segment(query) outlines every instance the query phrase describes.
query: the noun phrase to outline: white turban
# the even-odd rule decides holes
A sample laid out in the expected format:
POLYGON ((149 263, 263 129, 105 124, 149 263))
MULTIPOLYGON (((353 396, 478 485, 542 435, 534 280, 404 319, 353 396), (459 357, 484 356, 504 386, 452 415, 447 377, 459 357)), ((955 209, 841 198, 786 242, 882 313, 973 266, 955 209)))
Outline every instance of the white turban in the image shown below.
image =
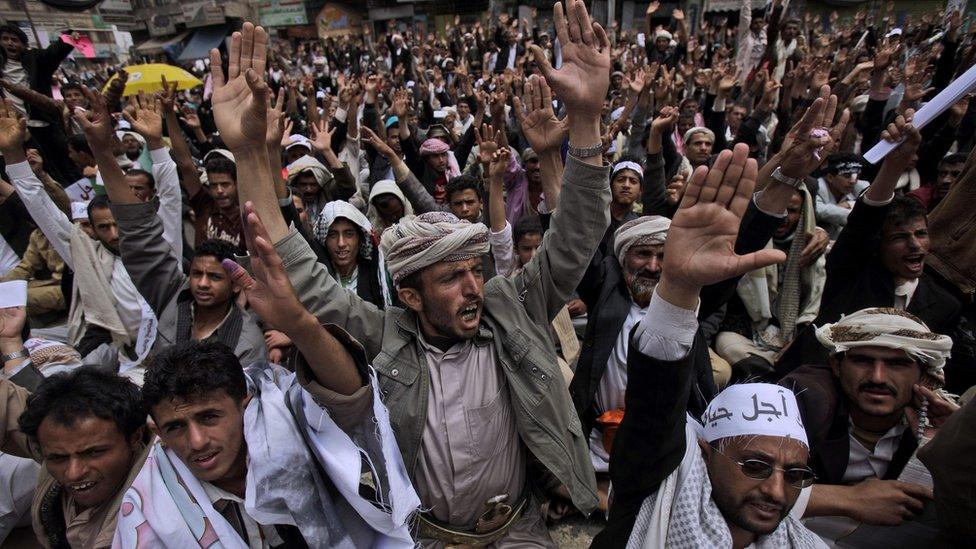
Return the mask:
POLYGON ((662 38, 666 39, 670 42, 674 36, 668 30, 660 29, 654 33, 654 39, 656 41, 662 38))
POLYGON ((653 215, 645 216, 626 222, 617 229, 614 234, 614 253, 621 265, 624 265, 626 254, 629 249, 635 245, 664 244, 671 222, 669 218, 653 215))
POLYGON ((940 384, 944 383, 943 369, 952 347, 951 337, 932 332, 921 320, 908 312, 892 308, 867 308, 842 317, 838 322, 825 324, 816 329, 816 337, 832 354, 845 352, 854 348, 872 346, 901 350, 920 363, 926 369, 926 373, 940 384))
POLYGON ((770 436, 790 438, 798 441, 809 448, 808 442, 800 411, 794 394, 790 389, 777 385, 762 383, 731 384, 711 401, 702 416, 702 421, 705 440, 710 443, 723 438, 738 436, 770 436))
POLYGON ((428 212, 417 216, 406 216, 383 232, 380 244, 380 250, 385 256, 390 274, 395 284, 399 284, 402 279, 426 267, 442 261, 461 261, 481 256, 489 251, 489 230, 483 223, 472 224, 465 220, 461 220, 449 212, 428 212))
POLYGON ((332 173, 326 168, 326 166, 310 155, 304 155, 287 166, 288 180, 288 184, 293 184, 298 175, 305 172, 311 172, 320 186, 324 187, 333 177, 332 173))
POLYGON ((705 127, 701 126, 697 126, 688 130, 684 135, 682 140, 685 145, 687 145, 692 136, 698 133, 703 133, 710 137, 710 138, 714 144, 715 139, 715 135, 713 131, 705 127))

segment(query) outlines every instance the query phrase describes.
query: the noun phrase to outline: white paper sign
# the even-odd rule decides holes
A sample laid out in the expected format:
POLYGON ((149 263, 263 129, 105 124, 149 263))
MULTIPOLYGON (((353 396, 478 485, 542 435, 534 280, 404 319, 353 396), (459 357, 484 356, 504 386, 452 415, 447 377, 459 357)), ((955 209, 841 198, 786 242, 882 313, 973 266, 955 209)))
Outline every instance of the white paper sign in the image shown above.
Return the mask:
MULTIPOLYGON (((975 88, 976 88, 976 64, 951 83, 942 91, 915 113, 913 121, 914 126, 920 130, 975 88)), ((895 149, 900 143, 893 143, 882 139, 864 155, 865 160, 873 164, 881 160, 889 153, 895 149)))
POLYGON ((23 280, 13 280, 15 281, 4 282, 0 283, 0 308, 22 307, 26 305, 27 297, 27 281, 23 280))

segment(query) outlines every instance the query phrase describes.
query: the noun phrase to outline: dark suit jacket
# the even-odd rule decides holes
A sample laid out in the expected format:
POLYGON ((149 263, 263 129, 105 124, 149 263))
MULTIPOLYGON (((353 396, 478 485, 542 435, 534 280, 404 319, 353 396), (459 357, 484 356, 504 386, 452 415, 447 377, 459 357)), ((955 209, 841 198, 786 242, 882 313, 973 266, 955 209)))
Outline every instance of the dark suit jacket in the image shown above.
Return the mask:
MULTIPOLYGON (((855 205, 842 231, 826 259, 826 280, 819 315, 812 325, 818 326, 839 320, 842 315, 852 313, 865 308, 893 306, 895 284, 892 275, 883 265, 878 252, 881 240, 881 233, 888 207, 873 207, 859 200, 855 205)), ((920 318, 934 333, 951 334, 957 325, 961 309, 960 302, 933 281, 928 274, 923 274, 906 310, 920 318)), ((781 377, 803 364, 826 364, 827 352, 813 334, 814 326, 808 326, 799 335, 777 364, 777 372, 781 377)))
POLYGON ((594 538, 591 548, 620 548, 625 546, 630 535, 637 515, 645 499, 656 492, 662 483, 680 464, 686 448, 685 428, 686 424, 686 405, 691 394, 694 376, 694 366, 691 353, 682 359, 672 362, 659 361, 643 354, 631 343, 628 353, 628 379, 625 397, 626 413, 614 439, 614 448, 610 461, 610 474, 614 492, 605 529, 594 538))
MULTIPOLYGON (((849 428, 849 408, 845 395, 828 365, 801 367, 779 381, 780 385, 789 388, 795 393, 810 446, 810 465, 818 476, 817 482, 824 484, 840 484, 849 462, 850 443, 849 428)), ((906 429, 883 479, 896 479, 917 447, 917 442, 910 429, 906 429)))
MULTIPOLYGON (((596 414, 593 403, 615 342, 628 315, 632 302, 619 262, 615 256, 611 254, 601 258, 598 254, 586 272, 577 290, 580 297, 587 306, 587 325, 581 347, 581 352, 570 388, 571 395, 586 434, 592 429, 596 414)), ((707 338, 700 326, 690 355, 694 369, 696 390, 692 392, 687 407, 693 415, 700 415, 708 403, 717 393, 711 369, 707 338)), ((764 214, 751 201, 742 221, 735 251, 740 254, 747 254, 763 248, 781 222, 780 218, 764 214)), ((722 307, 734 293, 738 278, 733 278, 703 289, 698 317, 701 322, 722 307)))
MULTIPOLYGON (((52 96, 52 81, 53 75, 65 58, 73 51, 74 47, 56 38, 47 48, 41 49, 33 48, 25 49, 21 55, 21 62, 27 75, 29 88, 48 96, 52 96)), ((48 122, 57 121, 56 117, 53 117, 44 111, 30 112, 31 117, 48 122)))

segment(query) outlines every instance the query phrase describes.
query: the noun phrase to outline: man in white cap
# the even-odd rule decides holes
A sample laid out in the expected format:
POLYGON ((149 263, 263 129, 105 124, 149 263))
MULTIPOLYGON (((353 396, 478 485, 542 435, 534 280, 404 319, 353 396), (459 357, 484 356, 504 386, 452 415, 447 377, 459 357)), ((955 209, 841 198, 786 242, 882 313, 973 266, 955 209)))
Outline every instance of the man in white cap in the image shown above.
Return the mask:
POLYGON ((921 513, 925 502, 933 498, 931 488, 897 480, 919 444, 916 434, 919 412, 914 407, 921 407, 935 426, 940 426, 955 407, 931 390, 942 388, 945 379, 943 369, 952 346, 951 337, 932 332, 923 322, 910 313, 892 308, 868 308, 843 317, 835 323, 827 323, 816 329, 816 337, 830 354, 829 364, 800 367, 778 382, 796 393, 804 419, 811 449, 811 465, 818 476, 818 483, 811 492, 805 516, 844 516, 869 524, 896 525, 921 513))
MULTIPOLYGON (((338 286, 297 233, 289 232, 280 215, 273 192, 258 171, 241 179, 242 196, 256 211, 245 210, 256 242, 273 243, 301 300, 320 321, 342 325, 362 343, 379 376, 374 382, 357 370, 342 375, 358 376, 360 388, 325 387, 335 394, 326 404, 339 424, 370 407, 374 384, 390 411, 390 420, 410 477, 427 512, 417 515, 416 531, 422 545, 553 544, 528 488, 529 461, 536 461, 560 483, 576 507, 589 514, 597 505, 596 487, 586 444, 556 361, 556 351, 545 327, 567 302, 608 223, 608 167, 602 166, 598 116, 609 85, 610 45, 604 29, 590 19, 582 0, 554 7, 563 60, 560 70, 553 69, 534 45, 536 63, 569 112, 569 153, 558 207, 538 252, 517 277, 483 280, 481 256, 488 251, 488 229, 484 225, 463 222, 445 211, 405 217, 384 231, 380 246, 404 309, 393 307, 381 311, 338 286)), ((263 114, 266 87, 253 76, 264 72, 264 49, 254 46, 255 57, 229 66, 255 69, 226 82, 217 75, 214 105, 219 132, 237 154, 266 154, 262 136, 243 134, 241 110, 249 117, 263 114)), ((255 155, 253 166, 266 166, 267 160, 255 155)))
POLYGON ((733 250, 740 221, 750 201, 758 170, 755 160, 747 158, 748 147, 741 144, 732 151, 722 151, 711 170, 696 170, 669 230, 660 280, 651 299, 646 314, 635 330, 628 358, 627 412, 615 437, 611 463, 613 494, 607 528, 595 538, 593 546, 646 548, 753 547, 824 548, 824 544, 789 514, 802 489, 810 485, 815 477, 807 465, 808 444, 794 395, 785 388, 764 384, 744 384, 728 388, 711 402, 698 424, 685 413, 693 378, 692 347, 699 324, 695 314, 702 288, 784 259, 779 250, 765 250, 738 256, 733 250))

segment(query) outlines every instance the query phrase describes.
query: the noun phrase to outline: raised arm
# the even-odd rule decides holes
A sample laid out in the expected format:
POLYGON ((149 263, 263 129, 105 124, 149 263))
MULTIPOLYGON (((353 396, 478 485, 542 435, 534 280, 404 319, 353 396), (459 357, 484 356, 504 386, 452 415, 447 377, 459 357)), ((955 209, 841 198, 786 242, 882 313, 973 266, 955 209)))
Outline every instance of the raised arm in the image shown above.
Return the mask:
MULTIPOLYGON (((157 214, 162 222, 164 240, 168 243, 174 258, 178 260, 182 258, 182 199, 176 165, 162 139, 163 129, 163 118, 166 108, 162 96, 152 97, 140 95, 130 97, 130 108, 123 112, 133 129, 146 139, 152 162, 152 171, 156 185, 156 193, 159 198, 159 208, 157 214)), ((168 88, 164 93, 175 93, 175 86, 171 92, 168 88)))
POLYGON ((344 327, 365 346, 370 359, 378 354, 382 340, 382 312, 353 293, 344 291, 317 260, 314 253, 297 232, 288 230, 278 204, 268 166, 266 143, 267 107, 265 97, 267 86, 260 77, 265 71, 267 35, 263 29, 248 22, 232 36, 227 76, 222 72, 219 51, 211 50, 211 70, 215 89, 213 99, 215 121, 223 139, 237 159, 239 198, 246 212, 252 212, 262 221, 262 232, 268 242, 274 243, 302 304, 323 323, 335 323, 344 327))
POLYGON ((247 205, 244 209, 245 220, 249 230, 245 231, 253 278, 240 265, 225 259, 223 264, 234 282, 242 288, 251 307, 265 323, 274 327, 288 336, 305 358, 320 385, 339 394, 351 395, 367 383, 360 374, 352 354, 300 303, 290 282, 282 259, 270 242, 270 237, 251 206, 247 205))
POLYGON ((68 266, 72 267, 70 239, 73 228, 71 221, 65 213, 61 211, 44 189, 43 185, 29 165, 24 148, 26 137, 26 119, 18 117, 16 111, 4 100, 0 99, 0 150, 3 154, 6 165, 6 173, 17 192, 21 200, 39 228, 68 266))
POLYGON ((237 166, 239 203, 252 202, 255 210, 264 223, 273 243, 288 235, 288 229, 281 214, 270 171, 266 144, 267 126, 267 101, 268 87, 263 78, 265 72, 268 38, 264 29, 247 22, 241 30, 232 35, 227 74, 223 73, 219 51, 214 49, 210 51, 211 73, 214 89, 212 101, 215 122, 223 140, 234 155, 237 166))
POLYGON ((535 320, 548 323, 567 302, 582 276, 609 223, 609 167, 603 163, 600 128, 600 118, 604 97, 609 86, 610 46, 606 33, 598 23, 592 22, 582 0, 570 0, 565 11, 560 3, 554 6, 556 32, 563 49, 563 64, 559 70, 554 70, 537 45, 531 45, 536 62, 548 83, 565 104, 569 119, 570 150, 579 149, 568 157, 559 204, 539 251, 514 282, 524 289, 526 310, 533 314, 544 311, 546 316, 535 320))
POLYGON ((553 110, 551 89, 545 78, 531 77, 525 84, 523 98, 515 97, 514 101, 516 117, 520 125, 524 136, 539 157, 543 191, 547 206, 551 211, 557 207, 564 168, 560 153, 562 146, 568 135, 568 122, 566 118, 562 120, 557 119, 553 110))
MULTIPOLYGON (((175 83, 165 87, 161 97, 165 125, 169 135, 172 148, 172 156, 178 170, 177 186, 182 179, 182 186, 187 190, 188 196, 193 197, 201 188, 199 173, 193 160, 186 137, 183 132, 175 107, 175 97, 176 87, 175 83)), ((179 194, 179 185, 176 192, 179 194)))
POLYGON ((711 168, 699 167, 692 176, 668 234, 661 278, 656 288, 647 314, 636 329, 628 359, 627 413, 616 435, 610 468, 615 495, 606 530, 597 537, 594 547, 618 547, 632 529, 634 520, 645 498, 657 491, 660 484, 679 464, 686 450, 685 413, 695 368, 688 356, 698 327, 695 313, 702 288, 785 259, 785 254, 777 250, 764 250, 742 256, 733 252, 741 220, 749 204, 758 172, 756 161, 748 158, 748 146, 739 143, 732 151, 722 151, 711 168))

